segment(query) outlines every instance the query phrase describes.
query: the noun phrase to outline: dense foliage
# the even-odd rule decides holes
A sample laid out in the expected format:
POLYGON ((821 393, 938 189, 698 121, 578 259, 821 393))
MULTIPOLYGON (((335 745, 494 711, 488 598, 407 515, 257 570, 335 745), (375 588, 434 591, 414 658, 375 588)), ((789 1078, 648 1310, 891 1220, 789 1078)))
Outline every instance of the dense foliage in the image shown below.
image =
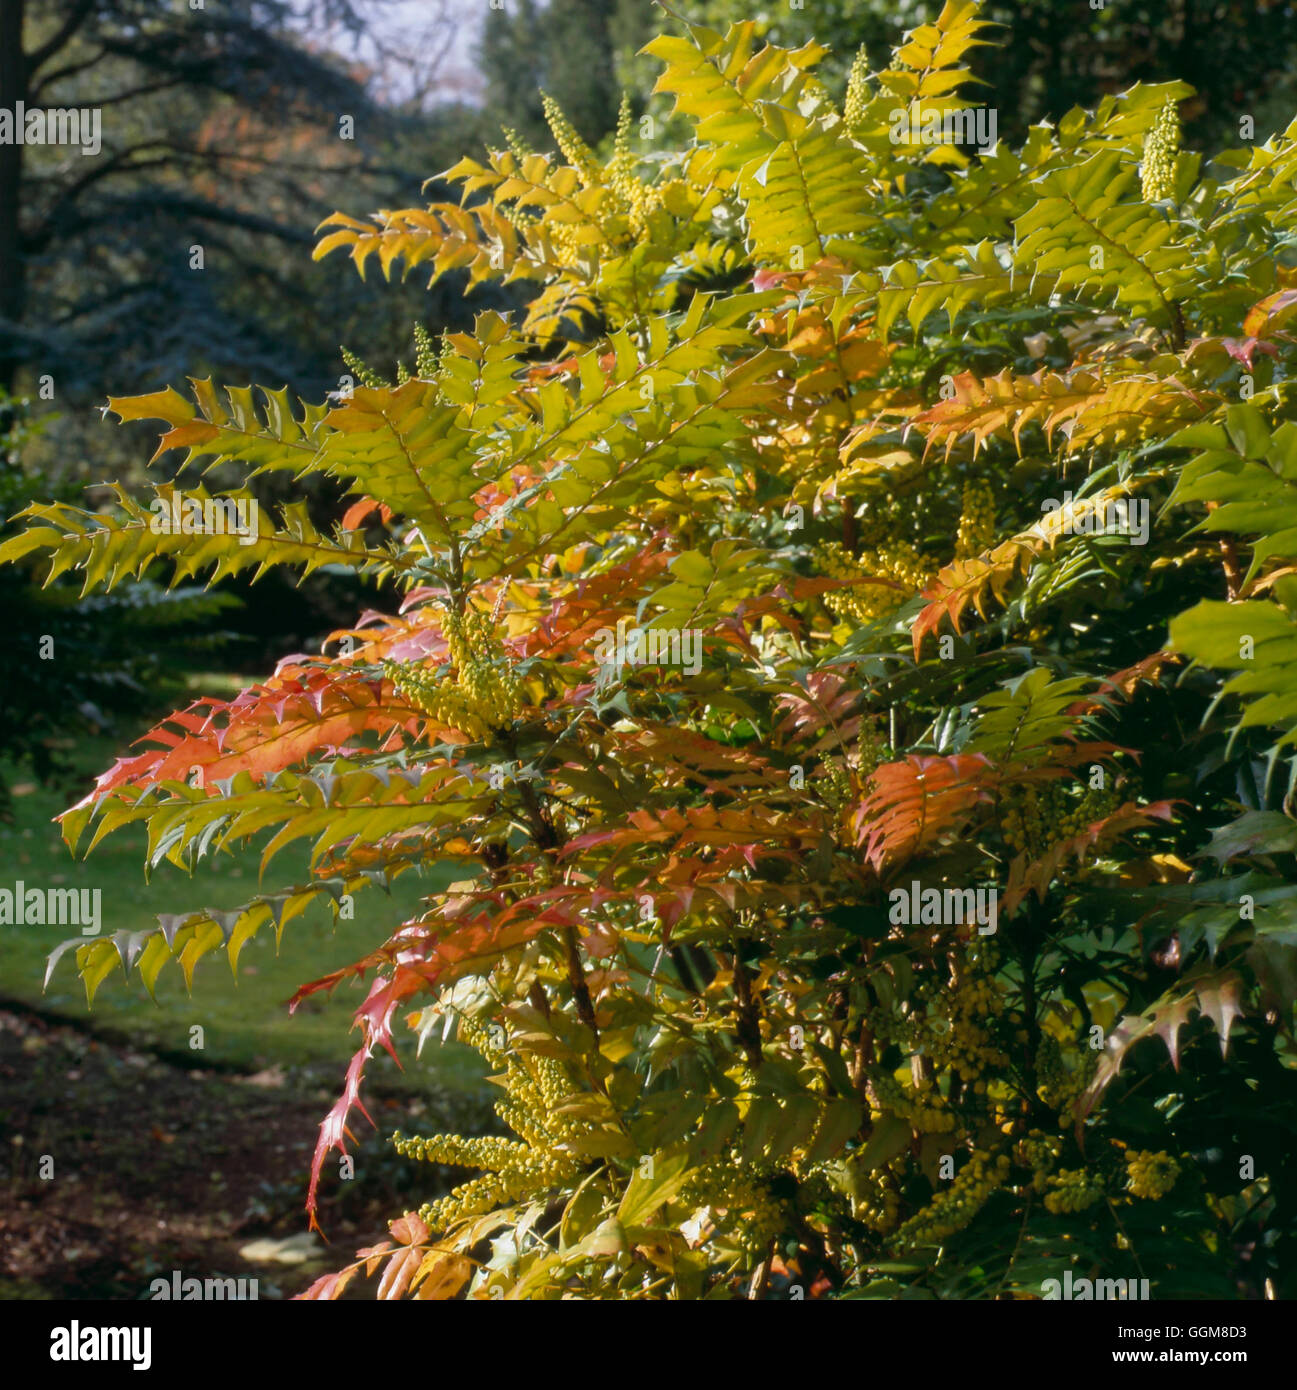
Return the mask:
MULTIPOLYGON (((1293 97, 1291 73, 1297 44, 1297 12, 1280 0, 1257 0, 1245 6, 1222 0, 987 0, 979 14, 983 20, 1005 26, 1005 41, 969 55, 970 71, 983 83, 982 100, 998 109, 1001 135, 1017 143, 1036 121, 1061 119, 1074 105, 1088 105, 1137 81, 1158 81, 1173 76, 1191 84, 1195 92, 1180 105, 1186 131, 1198 141, 1236 140, 1242 118, 1250 116, 1259 139, 1286 125, 1293 97)), ((872 54, 891 46, 904 30, 935 17, 942 6, 934 0, 815 0, 814 4, 752 4, 750 0, 692 0, 673 9, 722 31, 732 22, 752 17, 767 41, 794 48, 812 38, 834 50, 816 67, 833 91, 841 92, 854 51, 864 43, 872 54)), ((640 9, 641 24, 653 25, 640 9)))
POLYGON ((207 383, 111 403, 121 419, 160 418, 185 458, 343 479, 358 500, 332 535, 290 505, 251 542, 151 531, 148 508, 124 494, 112 512, 37 505, 4 559, 44 552, 107 587, 163 557, 177 575, 342 565, 391 583, 402 599, 238 696, 181 710, 62 819, 70 845, 142 822, 151 863, 184 866, 256 836, 265 862, 308 840, 314 877, 229 914, 169 914, 156 932, 69 943, 90 995, 119 966, 155 977, 271 928, 292 942, 291 917, 313 898, 350 899, 429 863, 460 862, 464 877, 347 970, 303 986, 297 998, 365 978, 360 1047, 317 1145, 309 1207, 348 1136, 367 1058, 407 1021, 420 1042, 457 1034, 489 1060, 513 1137, 395 1136, 409 1158, 470 1169, 468 1182, 393 1223, 392 1238, 310 1291, 331 1298, 364 1269, 387 1297, 1041 1297, 1062 1276, 1150 1280, 1152 1297, 1293 1295, 1297 1136, 1293 1050, 1297 735, 1297 429, 1290 389, 1297 122, 1280 138, 1205 160, 1176 148, 1181 83, 1137 87, 977 156, 950 140, 894 139, 898 109, 956 112, 981 20, 972 0, 951 0, 877 71, 857 62, 841 109, 815 77, 820 47, 757 50, 752 27, 680 27, 649 46, 693 141, 669 159, 637 159, 626 122, 606 163, 551 109, 560 157, 503 149, 449 170, 465 201, 333 221, 316 254, 532 285, 524 321, 484 313, 472 333, 420 339, 396 383, 373 376, 331 408, 207 383))
MULTIPOLYGON (((1297 51, 1297 10, 1280 0, 1255 0, 1246 6, 1223 0, 986 0, 979 17, 1007 28, 1007 40, 966 55, 983 102, 997 109, 1001 137, 1018 144, 1036 122, 1061 119, 1073 106, 1088 105, 1137 81, 1157 82, 1173 76, 1191 84, 1195 92, 1179 106, 1191 143, 1213 147, 1245 137, 1262 139, 1287 125, 1294 99, 1293 61, 1297 51)), ((812 3, 762 3, 751 0, 657 0, 550 0, 542 10, 534 0, 501 0, 487 14, 478 60, 491 114, 535 143, 545 139, 538 88, 555 97, 587 142, 597 145, 615 126, 616 98, 605 77, 610 64, 631 95, 637 116, 647 108, 659 124, 672 103, 650 99, 660 65, 638 51, 662 25, 665 9, 724 33, 731 23, 750 20, 760 41, 794 49, 812 40, 830 50, 816 66, 816 76, 840 99, 858 48, 880 57, 900 40, 904 31, 938 15, 941 0, 816 0, 812 3)))

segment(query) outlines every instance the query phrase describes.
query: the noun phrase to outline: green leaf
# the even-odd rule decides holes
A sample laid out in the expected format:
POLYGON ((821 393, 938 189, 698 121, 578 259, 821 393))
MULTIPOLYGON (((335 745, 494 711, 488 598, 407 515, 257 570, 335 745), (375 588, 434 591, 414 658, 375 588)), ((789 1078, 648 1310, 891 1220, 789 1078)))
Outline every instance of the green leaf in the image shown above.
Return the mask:
POLYGON ((643 1227, 652 1224, 651 1219, 658 1209, 670 1202, 688 1177, 690 1169, 687 1154, 677 1154, 669 1156, 652 1155, 651 1176, 645 1176, 643 1165, 637 1165, 618 1207, 617 1218, 624 1227, 643 1227))

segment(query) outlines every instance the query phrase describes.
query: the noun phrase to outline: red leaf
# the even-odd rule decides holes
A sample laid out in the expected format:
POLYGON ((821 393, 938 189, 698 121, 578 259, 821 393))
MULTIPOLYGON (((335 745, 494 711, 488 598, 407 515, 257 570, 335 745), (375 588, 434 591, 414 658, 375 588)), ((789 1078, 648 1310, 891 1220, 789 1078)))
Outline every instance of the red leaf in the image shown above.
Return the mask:
POLYGON ((1241 340, 1227 337, 1221 340, 1228 354, 1245 365, 1249 371, 1253 370, 1255 352, 1260 351, 1274 358, 1278 358, 1278 349, 1274 343, 1262 340, 1252 335, 1241 340))
MULTIPOLYGON (((476 967, 504 951, 521 944, 551 925, 578 920, 574 910, 565 917, 552 906, 538 911, 539 897, 525 899, 499 910, 500 894, 481 895, 492 902, 492 910, 478 912, 444 935, 432 929, 416 934, 422 923, 410 925, 374 953, 354 965, 297 990, 289 1008, 320 988, 331 988, 346 975, 362 975, 379 962, 392 964, 391 977, 378 976, 354 1018, 362 1030, 364 1042, 349 1064, 342 1093, 321 1124, 313 1157, 306 1206, 312 1228, 317 1230, 318 1188, 325 1156, 335 1148, 346 1154, 347 1121, 353 1106, 374 1124, 359 1097, 365 1065, 375 1046, 380 1045, 400 1064, 391 1040, 391 1022, 398 1004, 471 966, 476 967)), ((559 895, 583 903, 589 895, 573 887, 561 887, 541 896, 548 899, 559 895)))
POLYGON ((297 1300, 332 1301, 339 1299, 346 1288, 360 1270, 360 1264, 356 1263, 338 1271, 321 1276, 314 1281, 307 1290, 297 1296, 297 1300))
POLYGON ((1154 1032, 1163 1039, 1168 1049, 1174 1069, 1178 1072, 1180 1063, 1178 1047, 1178 1036, 1180 1028, 1188 1023, 1192 1009, 1193 1001, 1192 996, 1186 996, 1158 1011, 1154 1023, 1154 1032))
POLYGON ((849 685, 844 676, 832 670, 811 671, 806 677, 804 689, 781 694, 776 698, 776 706, 786 712, 775 731, 780 735, 811 733, 842 724, 850 710, 860 702, 860 689, 858 685, 849 685))
POLYGON ((313 667, 289 668, 264 684, 251 687, 229 702, 206 698, 168 717, 142 738, 163 745, 115 762, 76 807, 96 804, 107 793, 123 787, 141 791, 167 780, 185 780, 199 768, 202 787, 245 770, 258 780, 319 753, 334 753, 364 731, 379 733, 383 750, 398 746, 400 733, 414 734, 426 721, 417 710, 373 681, 313 667))

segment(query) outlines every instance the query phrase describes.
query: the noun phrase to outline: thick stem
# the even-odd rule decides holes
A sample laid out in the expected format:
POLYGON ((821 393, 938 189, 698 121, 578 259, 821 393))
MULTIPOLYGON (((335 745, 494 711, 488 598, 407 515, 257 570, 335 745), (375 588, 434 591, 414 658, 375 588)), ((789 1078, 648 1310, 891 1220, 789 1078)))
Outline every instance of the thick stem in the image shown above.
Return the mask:
POLYGON ((737 1005, 736 1036, 746 1055, 750 1066, 755 1070, 761 1066, 763 1060, 759 1011, 751 992, 751 978, 741 960, 740 949, 733 954, 733 968, 737 1005))
MULTIPOLYGON (((593 1003, 585 977, 575 930, 570 925, 563 928, 560 934, 563 945, 569 984, 572 990, 578 1018, 592 1032, 597 1047, 599 1036, 593 1003)), ((543 854, 561 847, 562 838, 546 814, 529 783, 523 780, 519 787, 519 794, 534 841, 543 854)), ((511 736, 506 736, 506 743, 512 759, 516 762, 517 754, 516 746, 511 736)))
POLYGON ((843 509, 842 526, 842 543, 845 549, 852 555, 857 554, 859 549, 859 540, 857 520, 850 502, 843 509))
POLYGON ((593 1005, 586 980, 574 928, 566 925, 561 932, 566 958, 568 978, 574 997, 578 1018, 593 1033, 597 1045, 599 1034, 593 1005))
POLYGON ((507 846, 501 842, 490 842, 482 846, 480 856, 490 875, 493 886, 499 887, 503 879, 508 857, 507 846))
POLYGON ((1186 324, 1181 306, 1176 302, 1172 307, 1172 343, 1175 350, 1179 351, 1184 348, 1187 336, 1186 324))
MULTIPOLYGON (((1244 586, 1245 578, 1235 542, 1228 538, 1222 538, 1219 542, 1227 588, 1228 601, 1236 601, 1240 596, 1244 586)), ((1208 511, 1216 509, 1220 503, 1210 500, 1206 505, 1208 511)))
POLYGON ((530 987, 528 996, 531 1003, 542 1015, 547 1021, 550 1017, 550 1004, 543 986, 539 980, 533 980, 530 987))
MULTIPOLYGON (((20 220, 22 170, 24 146, 16 142, 0 145, 0 391, 11 392, 22 360, 19 337, 25 313, 26 280, 20 220)), ((23 38, 25 0, 0 0, 0 108, 14 113, 27 94, 27 74, 23 38)))
POLYGON ((694 972, 692 963, 682 948, 676 946, 668 947, 668 953, 676 969, 677 976, 682 986, 690 993, 698 996, 702 991, 694 972))

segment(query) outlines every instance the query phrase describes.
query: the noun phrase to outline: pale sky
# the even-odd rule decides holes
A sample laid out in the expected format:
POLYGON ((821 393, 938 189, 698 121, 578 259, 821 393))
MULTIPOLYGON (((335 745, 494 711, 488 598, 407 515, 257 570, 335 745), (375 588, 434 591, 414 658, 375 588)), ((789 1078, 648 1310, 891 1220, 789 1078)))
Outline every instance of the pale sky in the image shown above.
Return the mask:
MULTIPOLYGON (((391 82, 394 96, 426 88, 429 100, 480 100, 481 88, 472 56, 490 0, 386 0, 373 6, 374 28, 393 52, 380 66, 385 79, 391 82), (435 77, 429 72, 443 48, 446 54, 435 67, 435 77)), ((363 45, 358 53, 347 38, 340 35, 335 45, 345 56, 373 60, 372 48, 363 45)))

